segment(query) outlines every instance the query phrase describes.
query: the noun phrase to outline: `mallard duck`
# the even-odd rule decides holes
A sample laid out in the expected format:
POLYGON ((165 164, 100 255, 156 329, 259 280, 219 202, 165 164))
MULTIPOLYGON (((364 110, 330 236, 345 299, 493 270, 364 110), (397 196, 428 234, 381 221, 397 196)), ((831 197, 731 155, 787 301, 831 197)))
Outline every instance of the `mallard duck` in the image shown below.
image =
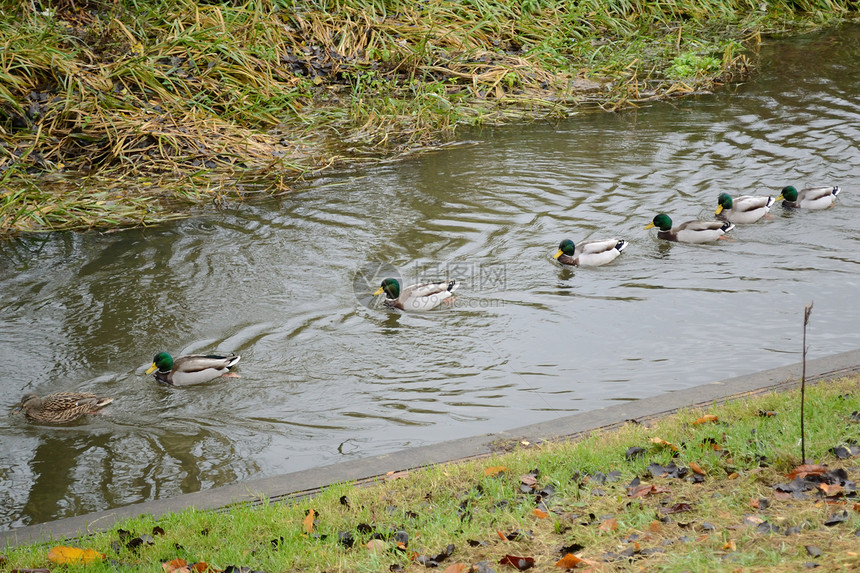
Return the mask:
POLYGON ((705 243, 715 241, 734 228, 734 224, 730 222, 691 220, 684 223, 672 229, 672 220, 665 214, 661 213, 654 217, 652 223, 648 224, 645 229, 656 227, 660 230, 657 234, 658 238, 670 241, 690 243, 705 243))
POLYGON ((719 218, 733 223, 746 224, 754 223, 766 215, 776 200, 771 196, 754 196, 744 195, 733 198, 727 193, 721 193, 718 197, 718 206, 715 213, 719 218))
MULTIPOLYGON (((182 356, 175 359, 167 352, 160 352, 154 356, 152 365, 146 370, 146 375, 155 372, 154 376, 157 381, 164 384, 175 386, 187 386, 204 383, 219 377, 231 375, 229 370, 240 360, 240 356, 235 354, 225 355, 216 354, 208 355, 195 354, 182 356)), ((239 376, 232 373, 233 378, 239 376)))
POLYGON ((826 186, 810 188, 806 188, 799 191, 794 186, 787 186, 782 189, 780 196, 776 200, 785 199, 784 206, 793 208, 816 209, 824 209, 833 206, 836 198, 841 189, 837 186, 826 186))
POLYGON ((27 394, 23 398, 20 406, 13 411, 13 415, 23 411, 26 417, 35 422, 52 423, 65 423, 73 421, 87 414, 94 414, 112 402, 114 398, 102 397, 92 393, 72 392, 58 392, 41 397, 33 393, 27 394))
POLYGON ((566 265, 583 266, 599 266, 607 264, 617 258, 628 245, 627 241, 614 238, 610 239, 586 241, 575 244, 572 240, 566 239, 561 242, 558 249, 553 258, 566 265))
POLYGON ((383 303, 387 306, 404 310, 431 310, 454 295, 453 293, 459 285, 455 280, 449 280, 411 285, 401 289, 400 284, 396 279, 386 278, 382 282, 380 287, 373 293, 375 297, 385 292, 386 298, 383 303))

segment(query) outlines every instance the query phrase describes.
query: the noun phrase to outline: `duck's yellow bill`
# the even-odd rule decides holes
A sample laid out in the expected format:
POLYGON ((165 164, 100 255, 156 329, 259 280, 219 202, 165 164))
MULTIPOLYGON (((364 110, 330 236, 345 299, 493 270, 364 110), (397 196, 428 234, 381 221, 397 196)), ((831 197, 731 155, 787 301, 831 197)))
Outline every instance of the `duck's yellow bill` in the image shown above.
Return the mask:
POLYGON ((156 370, 157 369, 157 365, 154 363, 146 370, 145 374, 150 374, 156 370))
POLYGON ((644 229, 648 229, 652 228, 656 226, 652 221, 651 223, 650 223, 644 227, 644 229))
POLYGON ((373 296, 377 296, 383 293, 383 287, 379 287, 373 294, 373 296))
POLYGON ((715 214, 718 215, 722 212, 723 208, 723 205, 718 205, 718 206, 715 211, 715 214))
POLYGON ((556 253, 553 255, 553 259, 558 259, 563 253, 564 252, 560 249, 558 249, 556 253))
POLYGON ((785 199, 784 195, 780 194, 775 200, 775 202, 780 200, 784 200, 785 199))

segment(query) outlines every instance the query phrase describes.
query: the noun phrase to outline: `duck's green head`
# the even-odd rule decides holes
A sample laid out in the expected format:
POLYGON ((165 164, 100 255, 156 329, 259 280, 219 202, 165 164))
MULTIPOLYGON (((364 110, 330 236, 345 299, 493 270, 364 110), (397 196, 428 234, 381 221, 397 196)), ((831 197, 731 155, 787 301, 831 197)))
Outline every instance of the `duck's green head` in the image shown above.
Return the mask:
POLYGON ((666 231, 670 230, 672 226, 672 222, 669 216, 662 213, 655 216, 652 222, 647 225, 644 229, 649 229, 655 227, 659 228, 662 231, 666 231))
POLYGON ((795 187, 791 186, 787 186, 782 189, 780 196, 776 200, 784 199, 788 201, 796 201, 798 197, 798 192, 795 187))
POLYGON ((715 214, 719 215, 723 209, 731 209, 733 205, 732 197, 727 193, 721 193, 718 197, 718 206, 715 212, 715 214))
POLYGON ((152 365, 147 369, 146 374, 150 374, 156 370, 156 369, 162 372, 167 372, 173 370, 173 360, 170 354, 166 352, 160 352, 154 356, 152 365))
POLYGON ((398 280, 391 278, 387 278, 382 281, 380 288, 374 292, 374 297, 384 292, 388 298, 397 299, 400 293, 400 286, 398 280))
POLYGON ((552 258, 557 259, 563 254, 569 256, 573 256, 575 251, 575 244, 572 240, 566 239, 560 243, 557 251, 552 258))

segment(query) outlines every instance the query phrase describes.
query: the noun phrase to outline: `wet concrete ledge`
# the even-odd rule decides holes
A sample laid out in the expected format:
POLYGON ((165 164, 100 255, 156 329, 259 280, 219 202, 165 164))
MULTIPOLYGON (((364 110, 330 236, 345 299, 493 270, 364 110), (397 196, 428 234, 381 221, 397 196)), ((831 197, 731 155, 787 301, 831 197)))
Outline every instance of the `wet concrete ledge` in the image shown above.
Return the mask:
MULTIPOLYGON (((144 514, 158 516, 191 508, 202 510, 219 510, 235 504, 253 504, 265 499, 275 501, 299 498, 315 494, 329 484, 343 482, 372 482, 389 472, 397 472, 440 463, 487 456, 499 451, 503 444, 521 440, 535 441, 568 438, 621 425, 630 420, 641 420, 668 415, 680 409, 735 399, 763 392, 796 388, 800 382, 802 364, 790 365, 634 401, 621 403, 600 409, 571 415, 524 427, 400 451, 272 477, 259 479, 161 500, 140 503, 118 508, 0 532, 0 548, 23 544, 57 541, 79 537, 112 527, 116 522, 144 514)), ((807 381, 811 382, 860 372, 860 349, 807 361, 807 381)))

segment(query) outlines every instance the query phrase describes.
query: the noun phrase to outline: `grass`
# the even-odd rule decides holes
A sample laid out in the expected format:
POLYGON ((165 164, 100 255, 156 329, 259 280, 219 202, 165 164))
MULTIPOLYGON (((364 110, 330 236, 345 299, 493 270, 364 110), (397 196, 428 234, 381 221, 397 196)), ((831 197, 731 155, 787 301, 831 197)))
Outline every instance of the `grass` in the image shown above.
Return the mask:
MULTIPOLYGON (((187 511, 155 518, 144 515, 70 544, 104 553, 107 557, 88 564, 63 566, 69 571, 172 571, 177 559, 214 570, 348 572, 425 570, 425 560, 436 557, 441 571, 514 571, 513 566, 499 563, 509 556, 533 559, 536 571, 563 570, 555 564, 569 552, 582 560, 577 569, 597 571, 797 571, 814 563, 829 571, 860 568, 860 508, 855 483, 860 475, 860 376, 822 381, 806 389, 806 461, 846 470, 842 487, 813 485, 807 493, 787 494, 774 487, 791 482, 790 472, 800 464, 799 391, 742 398, 585 436, 572 441, 504 444, 497 456, 390 475, 371 485, 332 484, 315 498, 232 508, 216 512, 187 511), (836 457, 837 446, 855 447, 851 456, 836 457)), ((49 545, 8 547, 1 563, 6 570, 58 567, 48 560, 49 545)))
POLYGON ((10 193, 0 205, 0 234, 98 227, 156 224, 188 209, 182 206, 209 201, 225 178, 251 172, 270 178, 254 192, 280 192, 315 172, 350 161, 393 157, 446 142, 464 125, 497 125, 517 121, 564 117, 577 110, 623 109, 656 99, 703 92, 748 77, 753 67, 752 55, 762 34, 796 32, 836 23, 853 14, 857 4, 846 0, 799 1, 769 0, 764 11, 757 0, 726 0, 703 3, 690 0, 587 0, 565 3, 537 0, 493 1, 255 0, 207 3, 194 0, 34 0, 26 2, 0 0, 0 178, 10 193), (101 193, 118 179, 158 177, 172 182, 154 189, 144 184, 134 193, 159 199, 142 205, 133 201, 113 203, 130 217, 85 207, 86 218, 60 206, 66 187, 63 175, 101 193), (209 190, 199 195, 173 192, 190 186, 209 190), (62 181, 57 190, 33 192, 52 187, 56 178, 62 181), (43 207, 56 214, 46 219, 43 207))

